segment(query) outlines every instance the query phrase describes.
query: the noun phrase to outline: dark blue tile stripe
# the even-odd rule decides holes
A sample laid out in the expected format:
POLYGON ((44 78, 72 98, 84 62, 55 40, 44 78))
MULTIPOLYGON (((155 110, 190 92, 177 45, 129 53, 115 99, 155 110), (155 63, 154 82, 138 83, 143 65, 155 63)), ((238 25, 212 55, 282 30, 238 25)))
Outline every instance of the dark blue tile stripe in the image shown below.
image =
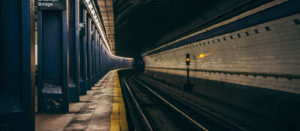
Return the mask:
POLYGON ((147 55, 150 55, 164 51, 175 48, 195 42, 203 40, 217 36, 228 33, 236 31, 245 28, 263 23, 269 21, 287 16, 300 12, 300 0, 292 0, 288 2, 274 7, 273 7, 266 10, 249 16, 223 26, 219 27, 207 32, 202 33, 186 39, 180 41, 173 44, 148 53, 147 55))

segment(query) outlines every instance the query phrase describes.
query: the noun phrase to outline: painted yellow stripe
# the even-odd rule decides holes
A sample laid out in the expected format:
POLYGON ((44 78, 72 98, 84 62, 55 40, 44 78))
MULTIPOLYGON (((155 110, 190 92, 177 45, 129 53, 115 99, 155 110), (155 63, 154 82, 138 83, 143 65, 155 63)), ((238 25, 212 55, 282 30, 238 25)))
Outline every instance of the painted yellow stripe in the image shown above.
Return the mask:
POLYGON ((126 111, 122 94, 119 80, 117 71, 115 71, 114 84, 114 91, 113 96, 114 94, 113 101, 113 107, 111 117, 111 125, 110 130, 113 131, 128 131, 128 128, 126 116, 126 111))

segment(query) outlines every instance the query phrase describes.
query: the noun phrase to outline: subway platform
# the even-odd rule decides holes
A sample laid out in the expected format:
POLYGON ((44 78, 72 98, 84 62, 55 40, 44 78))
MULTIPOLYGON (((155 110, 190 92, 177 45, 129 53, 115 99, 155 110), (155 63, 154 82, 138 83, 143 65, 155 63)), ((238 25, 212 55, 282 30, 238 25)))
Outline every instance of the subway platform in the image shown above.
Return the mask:
POLYGON ((54 131, 83 130, 90 131, 94 130, 107 131, 127 131, 128 127, 126 117, 126 112, 123 98, 120 86, 117 70, 113 70, 108 73, 92 87, 92 90, 88 91, 86 95, 80 97, 80 102, 74 103, 70 103, 69 107, 70 111, 65 114, 53 114, 37 113, 35 116, 35 130, 42 131, 54 131))

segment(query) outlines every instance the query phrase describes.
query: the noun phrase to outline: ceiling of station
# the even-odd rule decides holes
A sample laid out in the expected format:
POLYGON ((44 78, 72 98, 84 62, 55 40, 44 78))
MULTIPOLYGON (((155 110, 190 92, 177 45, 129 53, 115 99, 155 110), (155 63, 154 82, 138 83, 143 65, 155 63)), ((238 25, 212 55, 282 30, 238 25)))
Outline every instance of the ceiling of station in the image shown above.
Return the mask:
POLYGON ((247 11, 271 0, 196 0, 97 0, 100 10, 107 35, 111 44, 111 48, 114 49, 117 55, 129 57, 135 57, 146 51, 154 48, 188 34, 216 23, 247 11))
POLYGON ((101 15, 102 19, 106 33, 109 43, 109 45, 113 54, 115 54, 115 39, 114 20, 113 2, 113 1, 114 0, 97 0, 98 6, 99 4, 99 8, 101 15))

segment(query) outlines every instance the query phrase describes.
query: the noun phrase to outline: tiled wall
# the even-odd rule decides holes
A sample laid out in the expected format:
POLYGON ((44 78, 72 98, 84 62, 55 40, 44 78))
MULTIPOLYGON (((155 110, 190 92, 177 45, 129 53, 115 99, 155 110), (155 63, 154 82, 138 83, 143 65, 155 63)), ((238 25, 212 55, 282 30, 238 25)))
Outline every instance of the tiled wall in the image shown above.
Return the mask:
POLYGON ((191 63, 190 68, 201 71, 192 71, 190 76, 201 78, 239 84, 266 88, 290 92, 300 93, 300 81, 298 77, 300 73, 300 13, 271 21, 233 32, 217 36, 212 38, 199 41, 183 46, 148 56, 144 56, 145 63, 147 69, 175 74, 184 75, 187 73, 183 70, 173 70, 174 68, 178 68, 182 69, 186 68, 185 61, 185 54, 189 53, 191 57, 191 63), (173 68, 171 69, 166 69, 148 68, 152 67, 173 68), (281 77, 286 75, 297 76, 295 77, 281 77), (274 74, 264 76, 258 74, 274 74), (208 72, 211 71, 219 71, 218 73, 212 72, 208 72), (225 73, 227 72, 239 72, 237 73, 225 73), (207 72, 200 70, 208 70, 207 72))

